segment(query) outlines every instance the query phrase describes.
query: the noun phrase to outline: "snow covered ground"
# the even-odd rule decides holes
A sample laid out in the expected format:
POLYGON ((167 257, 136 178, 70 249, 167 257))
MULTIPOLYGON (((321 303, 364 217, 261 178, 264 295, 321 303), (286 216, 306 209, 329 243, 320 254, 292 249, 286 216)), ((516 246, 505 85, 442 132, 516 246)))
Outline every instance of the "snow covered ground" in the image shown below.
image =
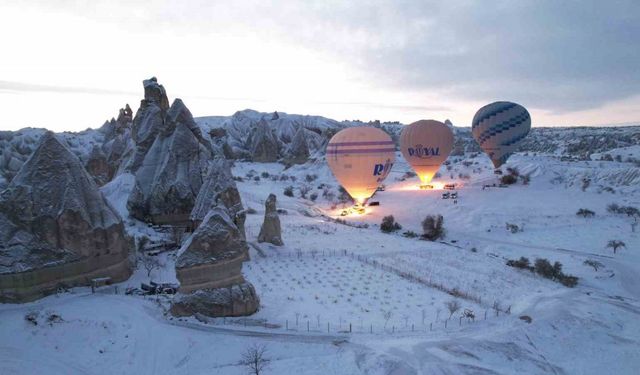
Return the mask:
MULTIPOLYGON (((632 219, 607 213, 607 204, 640 205, 637 181, 626 175, 624 164, 599 161, 565 162, 554 156, 518 154, 508 164, 531 177, 530 184, 482 188, 497 181, 487 157, 450 158, 450 165, 442 168, 438 183, 459 183, 457 203, 441 197, 443 190, 417 190, 417 178, 402 179, 408 167, 400 157, 386 183, 386 190, 372 198, 381 205, 368 208, 366 215, 347 215, 347 225, 336 222, 342 206, 335 203, 339 188, 323 161, 285 169, 281 164, 236 163, 233 171, 245 206, 258 211, 247 216, 246 229, 252 257, 244 266, 245 277, 254 284, 261 299, 261 311, 247 319, 171 319, 165 313, 168 301, 121 295, 124 288, 149 279, 141 267, 130 280, 119 285, 118 296, 111 287, 93 295, 86 287, 24 305, 0 305, 0 374, 239 374, 245 371, 239 363, 242 352, 253 343, 265 344, 271 361, 266 374, 637 374, 640 364, 640 239, 631 229, 632 219), (532 273, 505 266, 506 260, 524 256, 562 262, 564 272, 580 277, 578 285, 571 289, 532 273), (278 198, 285 246, 277 247, 255 242, 264 216, 264 200, 273 192, 278 198), (405 231, 421 232, 420 222, 428 214, 443 214, 447 234, 443 241, 429 242, 401 235, 405 231), (392 214, 404 229, 387 235, 378 229, 383 216, 392 214), (450 316, 445 303, 454 299, 452 291, 459 290, 461 309, 450 316), (627 244, 615 254, 606 245, 609 240, 621 240, 627 244), (575 214, 582 207, 596 212, 593 218, 583 218, 575 214), (459 318, 464 309, 473 310, 475 321, 459 318), (24 319, 31 311, 37 314, 37 326, 24 319), (508 222, 523 229, 515 234, 505 229, 508 222), (597 271, 583 262, 589 260, 601 263, 597 271), (286 187, 293 187, 293 198, 283 194, 286 187), (497 303, 502 311, 496 315, 493 304, 497 303)), ((101 190, 121 214, 127 211, 122 192, 130 187, 130 178, 123 174, 101 190)), ((174 281, 172 253, 162 254, 163 268, 152 272, 153 280, 174 281)), ((130 222, 131 231, 149 231, 138 223, 130 222)), ((637 148, 618 152, 637 156, 637 148)))

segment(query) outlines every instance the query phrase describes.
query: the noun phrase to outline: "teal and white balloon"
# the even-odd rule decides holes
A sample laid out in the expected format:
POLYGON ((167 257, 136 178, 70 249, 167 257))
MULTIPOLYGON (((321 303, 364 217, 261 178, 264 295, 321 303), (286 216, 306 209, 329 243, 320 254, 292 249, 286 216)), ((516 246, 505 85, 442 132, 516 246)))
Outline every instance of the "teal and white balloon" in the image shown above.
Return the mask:
POLYGON ((498 168, 505 163, 509 156, 515 152, 522 141, 528 134, 531 128, 531 118, 529 113, 523 106, 511 102, 502 101, 489 104, 478 110, 473 119, 472 126, 472 133, 474 138, 481 148, 490 158, 495 168, 498 168))

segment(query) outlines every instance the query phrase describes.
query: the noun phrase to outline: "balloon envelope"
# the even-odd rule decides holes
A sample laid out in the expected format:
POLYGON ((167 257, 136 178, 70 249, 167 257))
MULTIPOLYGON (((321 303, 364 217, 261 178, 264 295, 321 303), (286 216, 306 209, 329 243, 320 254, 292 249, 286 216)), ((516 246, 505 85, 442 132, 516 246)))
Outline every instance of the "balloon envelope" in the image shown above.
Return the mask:
POLYGON ((429 183, 441 165, 447 158, 453 148, 454 140, 454 136, 452 131, 448 126, 441 122, 433 120, 421 120, 404 127, 400 137, 400 149, 404 157, 414 170, 423 184, 429 183))
POLYGON ((327 162, 334 175, 339 182, 357 203, 362 204, 375 193, 376 189, 388 175, 395 160, 395 144, 383 130, 371 127, 352 127, 340 131, 331 138, 327 147, 326 156, 327 162))
POLYGON ((502 101, 492 103, 483 107, 475 114, 472 124, 472 133, 474 138, 480 146, 483 151, 489 156, 493 163, 495 168, 500 167, 516 149, 529 132, 531 127, 531 119, 527 110, 521 105, 515 103, 502 101))

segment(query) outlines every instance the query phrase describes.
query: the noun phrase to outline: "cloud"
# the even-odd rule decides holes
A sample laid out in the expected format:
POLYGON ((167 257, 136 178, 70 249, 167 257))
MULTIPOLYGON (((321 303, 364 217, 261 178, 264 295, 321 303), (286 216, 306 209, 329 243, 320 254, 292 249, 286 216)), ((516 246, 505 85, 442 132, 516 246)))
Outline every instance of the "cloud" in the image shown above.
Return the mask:
POLYGON ((640 2, 634 1, 481 1, 417 1, 327 3, 305 6, 297 5, 278 9, 277 21, 283 34, 305 46, 322 50, 353 62, 365 73, 368 80, 375 80, 378 84, 402 90, 422 90, 440 93, 452 99, 487 101, 498 99, 517 100, 528 106, 562 113, 600 106, 640 93, 640 2))
POLYGON ((103 89, 99 88, 77 87, 64 86, 40 84, 35 84, 22 82, 0 81, 0 92, 18 93, 27 92, 34 93, 43 92, 85 94, 108 95, 139 95, 139 93, 119 90, 103 89))

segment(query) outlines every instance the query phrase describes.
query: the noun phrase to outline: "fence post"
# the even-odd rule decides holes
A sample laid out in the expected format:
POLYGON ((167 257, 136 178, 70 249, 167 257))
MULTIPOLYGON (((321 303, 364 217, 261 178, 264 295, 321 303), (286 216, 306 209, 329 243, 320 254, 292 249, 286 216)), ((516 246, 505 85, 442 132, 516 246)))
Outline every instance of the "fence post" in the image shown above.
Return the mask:
POLYGON ((392 326, 392 333, 395 333, 395 326, 392 326))
POLYGON ((430 331, 432 331, 432 323, 430 323, 430 331))
POLYGON ((353 324, 349 323, 349 333, 352 333, 352 325, 353 324))
POLYGON ((288 320, 286 320, 286 330, 288 330, 288 320))
POLYGON ((412 332, 414 332, 414 324, 412 324, 412 332))
POLYGON ((330 330, 330 324, 331 323, 327 322, 327 331, 329 334, 330 330))
POLYGON ((447 328, 447 324, 448 320, 449 319, 445 320, 445 328, 447 328))
POLYGON ((310 329, 310 325, 308 320, 307 322, 307 330, 309 333, 310 329))
POLYGON ((489 310, 485 310, 484 316, 484 320, 488 319, 487 318, 487 311, 489 310))
POLYGON ((461 326, 462 316, 460 316, 459 321, 459 326, 461 326))
POLYGON ((370 333, 374 332, 373 331, 372 328, 372 323, 370 326, 370 333))

